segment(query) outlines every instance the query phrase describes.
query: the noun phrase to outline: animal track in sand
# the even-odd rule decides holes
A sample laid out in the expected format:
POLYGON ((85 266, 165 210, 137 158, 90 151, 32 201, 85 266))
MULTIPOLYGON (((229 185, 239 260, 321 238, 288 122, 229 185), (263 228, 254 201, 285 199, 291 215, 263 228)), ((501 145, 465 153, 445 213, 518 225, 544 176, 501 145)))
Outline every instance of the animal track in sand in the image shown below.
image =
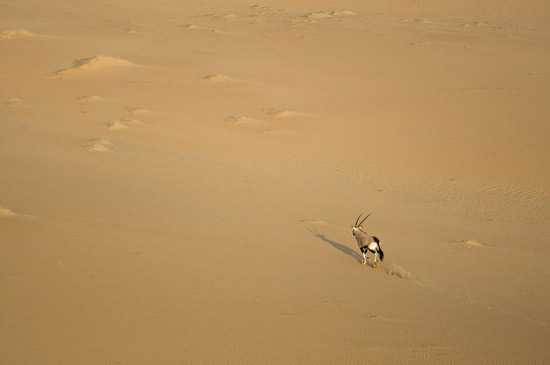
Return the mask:
POLYGON ((109 123, 108 124, 108 129, 112 131, 118 131, 128 129, 128 125, 124 123, 120 120, 116 120, 109 123))
POLYGON ((366 312, 363 316, 370 320, 380 321, 390 323, 408 323, 413 322, 410 320, 397 318, 390 316, 386 316, 371 312, 366 312))
POLYGON ((251 117, 244 115, 235 115, 227 117, 226 121, 230 122, 233 126, 240 127, 260 132, 266 135, 277 136, 292 136, 297 134, 298 132, 292 128, 289 128, 288 122, 283 122, 283 120, 288 120, 312 117, 312 114, 297 111, 284 109, 263 109, 263 112, 267 118, 265 119, 260 119, 251 117))
POLYGON ((308 113, 301 112, 292 110, 284 110, 272 109, 268 109, 265 113, 275 119, 288 119, 292 118, 309 117, 313 117, 313 115, 308 113))
POLYGON ((280 129, 276 130, 275 129, 271 130, 267 130, 263 132, 263 134, 271 136, 294 136, 298 133, 297 132, 293 130, 284 129, 280 129))
POLYGON ((319 11, 308 13, 296 19, 301 20, 307 22, 315 22, 330 19, 348 17, 357 15, 356 13, 350 10, 334 10, 330 11, 319 11))
POLYGON ((180 26, 187 30, 192 31, 200 31, 213 33, 220 34, 225 34, 225 32, 219 30, 219 29, 211 27, 204 26, 193 24, 187 24, 180 26))
POLYGON ((23 99, 16 97, 13 97, 6 99, 4 102, 5 105, 12 108, 21 106, 23 103, 23 99))
POLYGON ((493 247, 493 246, 471 239, 467 239, 469 240, 462 240, 453 242, 451 243, 456 244, 462 247, 470 249, 471 248, 486 248, 493 247))
POLYGON ((90 95, 92 96, 84 96, 77 98, 77 101, 82 104, 91 104, 100 102, 104 102, 105 100, 103 97, 95 95, 90 95))
POLYGON ((109 122, 107 125, 109 130, 114 131, 118 131, 128 129, 130 125, 140 125, 144 123, 139 120, 135 119, 126 117, 109 122))
POLYGON ((95 139, 91 140, 85 145, 86 149, 90 152, 110 152, 112 149, 113 144, 108 140, 103 138, 99 138, 101 139, 95 139))
POLYGON ((17 214, 11 210, 7 208, 1 207, 0 205, 0 218, 8 218, 17 216, 17 214))
POLYGON ((240 80, 238 80, 223 74, 211 74, 203 77, 202 79, 209 82, 214 83, 221 83, 236 82, 240 80))
POLYGON ((257 132, 265 135, 276 136, 291 136, 296 134, 296 132, 292 130, 286 129, 274 129, 270 127, 270 123, 267 121, 262 119, 258 119, 242 115, 235 116, 230 116, 225 120, 235 127, 257 132))
POLYGON ((402 279, 410 279, 412 278, 412 274, 408 271, 399 265, 395 264, 382 264, 382 265, 378 267, 385 273, 390 276, 393 276, 402 279))
POLYGON ((323 220, 319 219, 301 219, 300 222, 305 224, 320 225, 328 225, 329 223, 323 220))
POLYGON ((233 126, 256 130, 264 130, 267 128, 268 124, 265 120, 257 119, 243 115, 236 115, 234 116, 229 116, 226 121, 230 122, 233 126))
POLYGON ((390 262, 386 261, 382 262, 377 265, 373 265, 372 262, 367 262, 367 266, 372 270, 376 271, 380 271, 389 276, 405 280, 411 280, 416 284, 420 286, 425 286, 425 283, 423 282, 417 277, 403 267, 397 264, 390 262))
POLYGON ((16 29, 14 30, 7 30, 0 32, 0 40, 8 40, 23 39, 27 39, 37 37, 37 35, 27 30, 23 29, 16 29))
POLYGON ((33 219, 37 218, 29 214, 17 213, 10 209, 0 206, 0 219, 4 218, 8 219, 13 218, 33 219))
POLYGON ((228 21, 235 20, 239 18, 240 17, 236 14, 232 13, 228 13, 221 16, 222 19, 228 21))
POLYGON ((83 58, 75 60, 71 66, 67 68, 56 71, 54 75, 62 76, 66 76, 80 74, 85 72, 89 72, 117 68, 122 68, 137 67, 138 65, 124 59, 114 57, 99 55, 93 57, 83 58))
POLYGON ((127 113, 133 116, 144 115, 151 113, 151 112, 149 109, 140 107, 129 107, 125 109, 129 112, 127 113))
POLYGON ((268 135, 279 136, 293 136, 299 134, 296 130, 288 127, 288 122, 282 122, 288 119, 288 121, 301 120, 314 117, 314 115, 307 113, 293 110, 285 109, 265 109, 264 112, 271 120, 273 122, 274 128, 271 128, 264 131, 264 134, 268 135))

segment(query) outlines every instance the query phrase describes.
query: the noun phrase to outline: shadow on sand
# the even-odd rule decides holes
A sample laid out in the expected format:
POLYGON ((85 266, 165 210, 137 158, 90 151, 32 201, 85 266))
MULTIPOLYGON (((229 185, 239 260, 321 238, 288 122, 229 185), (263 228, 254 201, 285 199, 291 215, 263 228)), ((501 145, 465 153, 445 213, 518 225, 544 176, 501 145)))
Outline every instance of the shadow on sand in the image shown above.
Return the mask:
POLYGON ((314 236, 325 242, 334 248, 343 253, 351 257, 355 260, 360 263, 362 263, 362 256, 357 252, 346 245, 340 243, 332 240, 328 238, 325 235, 318 233, 311 232, 315 235, 314 236))

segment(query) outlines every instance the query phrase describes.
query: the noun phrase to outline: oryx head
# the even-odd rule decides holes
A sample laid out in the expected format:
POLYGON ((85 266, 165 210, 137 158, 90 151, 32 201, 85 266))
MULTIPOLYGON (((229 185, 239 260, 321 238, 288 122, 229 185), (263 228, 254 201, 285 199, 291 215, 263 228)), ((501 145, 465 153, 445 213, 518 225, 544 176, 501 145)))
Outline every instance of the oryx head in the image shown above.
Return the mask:
POLYGON ((367 234, 366 233, 366 232, 362 226, 362 225, 364 222, 372 213, 370 213, 366 216, 360 221, 361 217, 362 217, 363 213, 358 216, 354 225, 352 228, 352 234, 354 237, 360 232, 367 234))

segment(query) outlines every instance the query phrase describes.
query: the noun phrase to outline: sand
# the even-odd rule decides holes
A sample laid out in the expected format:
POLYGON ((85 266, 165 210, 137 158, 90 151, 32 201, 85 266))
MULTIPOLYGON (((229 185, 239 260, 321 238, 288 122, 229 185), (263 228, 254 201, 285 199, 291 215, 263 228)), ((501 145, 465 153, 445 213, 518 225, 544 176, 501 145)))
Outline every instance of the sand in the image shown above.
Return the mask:
POLYGON ((545 1, 349 1, 321 0, 215 1, 137 0, 73 1, 3 0, 0 7, 0 364, 7 364, 387 364, 541 364, 550 362, 550 149, 550 8, 545 1), (378 268, 362 264, 349 227, 361 212, 373 212, 365 227, 380 238, 386 259, 378 268))

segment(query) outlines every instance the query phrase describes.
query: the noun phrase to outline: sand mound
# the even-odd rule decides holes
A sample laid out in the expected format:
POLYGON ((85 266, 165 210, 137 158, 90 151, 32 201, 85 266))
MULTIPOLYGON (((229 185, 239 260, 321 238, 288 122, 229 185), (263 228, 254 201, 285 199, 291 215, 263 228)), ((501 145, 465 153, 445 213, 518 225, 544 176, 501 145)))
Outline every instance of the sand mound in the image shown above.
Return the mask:
POLYGON ((33 33, 24 29, 19 29, 15 30, 7 30, 0 32, 0 40, 26 39, 31 38, 32 38, 36 36, 37 35, 33 33))
POLYGON ((95 71, 114 68, 117 67, 133 67, 138 65, 123 59, 114 57, 100 55, 93 57, 78 59, 73 62, 72 66, 64 69, 62 69, 56 72, 57 75, 68 75, 75 74, 87 71, 95 71))

